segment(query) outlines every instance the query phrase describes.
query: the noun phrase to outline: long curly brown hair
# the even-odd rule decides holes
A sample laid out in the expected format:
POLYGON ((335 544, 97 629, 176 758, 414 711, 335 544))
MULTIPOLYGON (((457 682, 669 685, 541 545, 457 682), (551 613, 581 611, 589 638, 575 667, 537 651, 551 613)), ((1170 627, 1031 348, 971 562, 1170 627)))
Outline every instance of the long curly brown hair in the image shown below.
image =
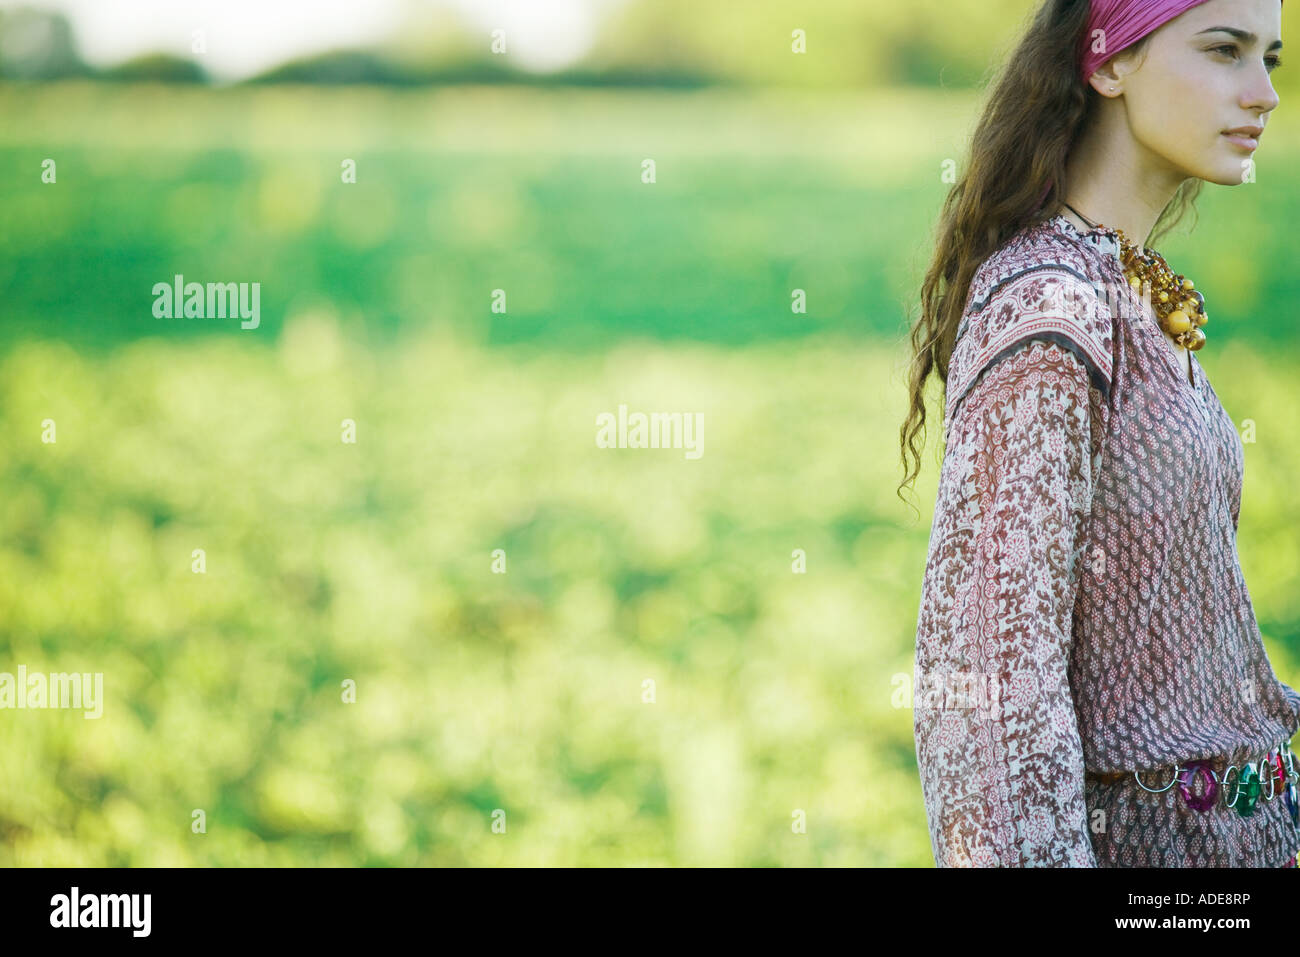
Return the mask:
MULTIPOLYGON (((1100 94, 1079 80, 1079 53, 1089 14, 1090 0, 1046 0, 1033 16, 1025 35, 991 85, 991 92, 972 137, 969 161, 945 200, 935 232, 933 256, 920 290, 920 313, 910 332, 909 409, 899 433, 904 477, 897 490, 899 498, 919 474, 926 416, 925 388, 932 371, 945 388, 939 404, 941 425, 945 406, 949 363, 973 275, 983 261, 1017 230, 1052 217, 1063 201, 1068 151, 1095 113, 1100 94)), ((1193 177, 1184 181, 1158 219, 1149 242, 1167 233, 1193 205, 1203 180, 1193 177)), ((1140 55, 1151 34, 1128 48, 1140 55)))

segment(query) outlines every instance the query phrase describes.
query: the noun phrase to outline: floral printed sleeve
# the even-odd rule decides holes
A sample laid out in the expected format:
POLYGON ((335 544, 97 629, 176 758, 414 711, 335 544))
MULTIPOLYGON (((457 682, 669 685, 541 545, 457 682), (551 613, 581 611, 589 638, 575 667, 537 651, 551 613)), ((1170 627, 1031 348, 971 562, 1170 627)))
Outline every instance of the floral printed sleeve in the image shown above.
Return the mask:
POLYGON ((1083 754, 1068 673, 1079 562, 1089 560, 1085 538, 1107 407, 1088 354, 1103 355, 1110 342, 1077 345, 1066 331, 1039 337, 1002 337, 995 354, 976 364, 946 424, 947 438, 918 618, 915 682, 915 744, 933 851, 937 866, 1096 866, 1083 792, 1083 754))

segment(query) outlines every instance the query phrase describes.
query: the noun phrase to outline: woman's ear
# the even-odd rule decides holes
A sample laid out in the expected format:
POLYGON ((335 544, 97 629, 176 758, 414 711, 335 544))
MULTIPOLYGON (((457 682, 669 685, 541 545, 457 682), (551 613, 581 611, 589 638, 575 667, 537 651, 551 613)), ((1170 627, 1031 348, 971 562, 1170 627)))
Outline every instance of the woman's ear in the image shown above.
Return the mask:
POLYGON ((1089 82, 1095 90, 1102 95, 1111 98, 1119 94, 1122 90, 1122 79, 1115 74, 1113 61, 1107 61, 1089 78, 1089 82))

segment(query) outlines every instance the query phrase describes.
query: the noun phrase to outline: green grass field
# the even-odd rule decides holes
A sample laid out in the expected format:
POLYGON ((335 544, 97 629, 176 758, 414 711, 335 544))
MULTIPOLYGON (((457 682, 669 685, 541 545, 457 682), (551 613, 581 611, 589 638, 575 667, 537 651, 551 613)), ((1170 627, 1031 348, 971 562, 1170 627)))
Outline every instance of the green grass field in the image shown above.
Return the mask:
MULTIPOLYGON (((938 163, 956 152, 971 101, 895 94, 795 103, 778 95, 228 90, 74 86, 0 89, 5 320, 0 358, 0 670, 103 672, 103 718, 56 710, 0 712, 0 865, 931 865, 908 709, 894 707, 895 676, 908 676, 935 479, 932 463, 918 486, 920 520, 895 497, 904 309, 943 190, 938 163), (150 287, 178 272, 200 281, 261 281, 261 327, 247 332, 224 320, 153 319, 150 287), (702 414, 704 451, 597 448, 596 417, 619 407, 702 414), (901 150, 880 141, 878 129, 920 111, 936 120, 901 150), (808 290, 809 314, 790 313, 792 288, 808 290), (357 159, 358 183, 339 182, 340 160, 357 159), (39 182, 45 157, 57 160, 57 184, 39 182), (644 158, 656 159, 658 183, 640 182, 644 158), (490 311, 495 288, 507 290, 508 313, 490 311)), ((1238 547, 1271 658, 1283 681, 1300 682, 1295 402, 1294 241, 1286 230, 1300 193, 1270 191, 1261 183, 1203 194, 1200 230, 1167 246, 1206 293, 1213 318, 1202 360, 1237 425, 1252 422, 1238 547)))

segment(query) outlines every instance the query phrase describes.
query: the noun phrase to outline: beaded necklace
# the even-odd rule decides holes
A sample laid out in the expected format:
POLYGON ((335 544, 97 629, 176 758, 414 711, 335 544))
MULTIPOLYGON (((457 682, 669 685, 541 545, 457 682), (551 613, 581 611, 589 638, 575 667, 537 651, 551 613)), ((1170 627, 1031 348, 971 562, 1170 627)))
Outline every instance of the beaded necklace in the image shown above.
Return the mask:
MULTIPOLYGON (((1122 266, 1131 287, 1144 298, 1150 293, 1152 306, 1161 328, 1182 347, 1191 351, 1198 351, 1204 345, 1206 337, 1201 328, 1208 322, 1203 294, 1196 290, 1192 280, 1173 272, 1159 252, 1149 249, 1139 252, 1137 246, 1127 238, 1122 229, 1114 228, 1120 240, 1122 266)), ((1068 204, 1063 204, 1092 228, 1109 229, 1102 224, 1092 222, 1068 204)))

